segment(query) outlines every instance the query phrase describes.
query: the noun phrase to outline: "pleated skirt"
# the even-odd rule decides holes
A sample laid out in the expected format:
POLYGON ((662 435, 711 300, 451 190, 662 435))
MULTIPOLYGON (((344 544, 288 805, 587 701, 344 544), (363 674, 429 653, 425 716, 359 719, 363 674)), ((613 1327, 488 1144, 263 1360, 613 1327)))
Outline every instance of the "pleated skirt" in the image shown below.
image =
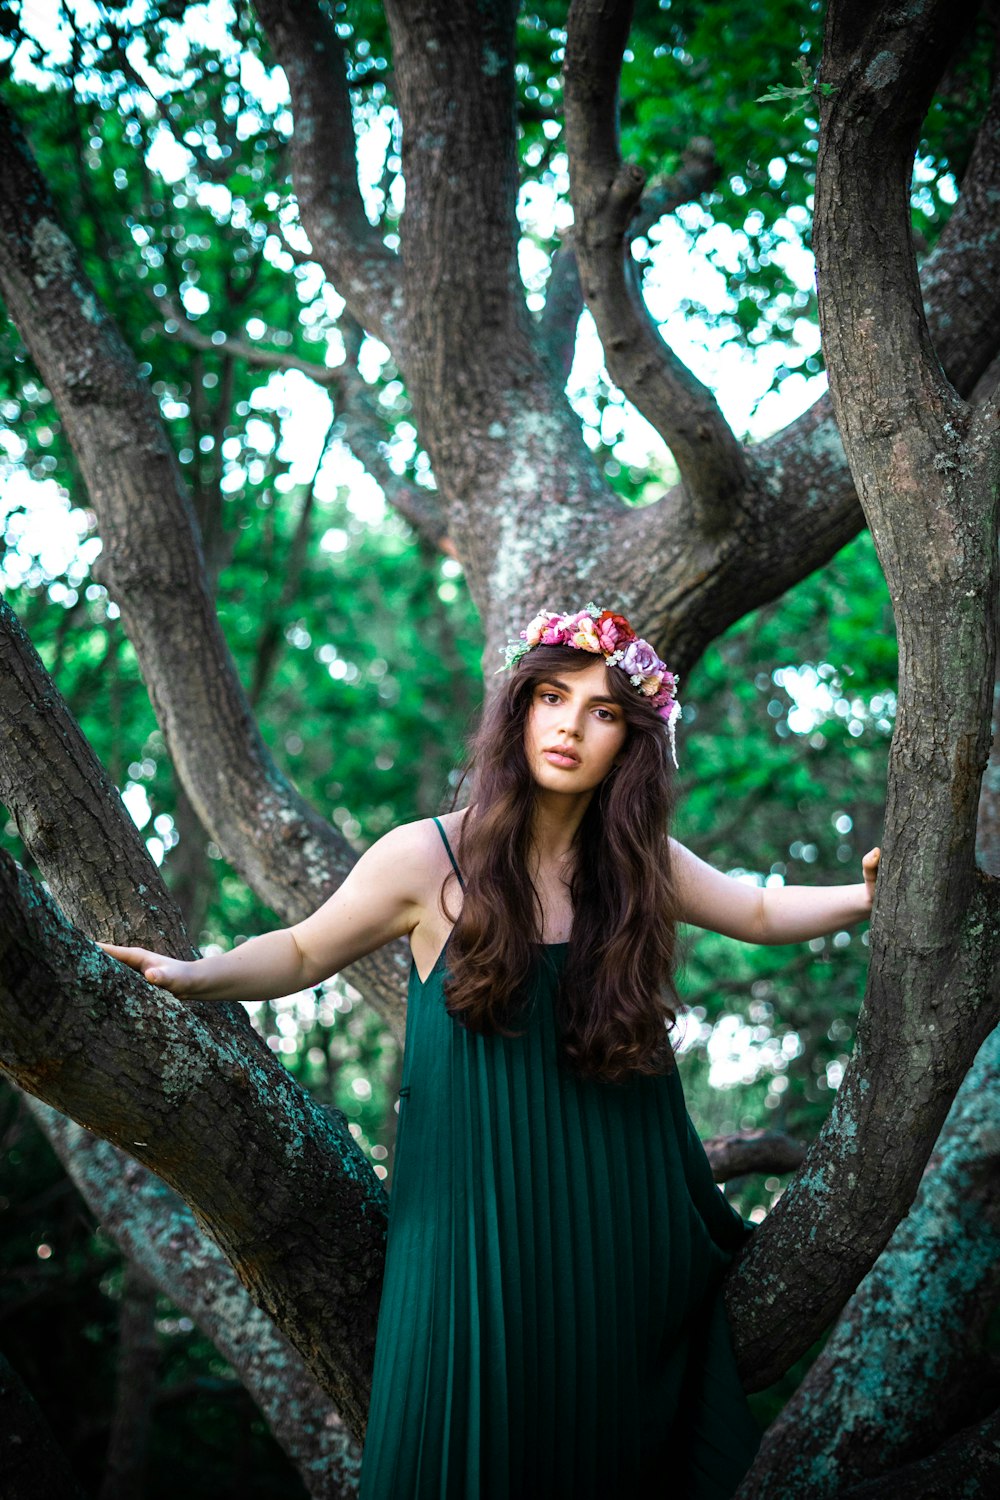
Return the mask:
POLYGON ((371 1399, 360 1485, 360 1500, 583 1500, 656 1495, 667 1500, 728 1500, 753 1460, 761 1437, 739 1380, 719 1284, 731 1257, 751 1231, 718 1189, 685 1105, 677 1072, 621 1084, 577 1079, 559 1061, 553 997, 567 945, 540 945, 518 1038, 474 1036, 447 1015, 443 993, 447 946, 425 983, 411 970, 399 1118, 371 1399))

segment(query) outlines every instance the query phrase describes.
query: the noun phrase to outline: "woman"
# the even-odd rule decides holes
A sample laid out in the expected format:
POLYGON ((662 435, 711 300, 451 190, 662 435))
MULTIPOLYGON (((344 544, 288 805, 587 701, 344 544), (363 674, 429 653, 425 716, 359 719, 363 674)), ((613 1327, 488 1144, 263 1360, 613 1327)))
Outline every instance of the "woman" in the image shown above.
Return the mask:
POLYGON ((186 963, 137 949, 101 945, 176 995, 199 999, 261 999, 313 986, 389 940, 407 933, 413 958, 386 1262, 360 1500, 543 1500, 666 1495, 682 1500, 731 1497, 756 1453, 760 1435, 738 1378, 719 1284, 750 1229, 720 1193, 686 1110, 671 1045, 675 924, 680 920, 759 944, 806 940, 864 919, 870 911, 880 851, 864 856, 862 883, 837 887, 754 888, 712 869, 668 835, 677 680, 622 616, 590 606, 571 615, 540 613, 507 649, 508 677, 487 708, 473 748, 471 802, 462 810, 398 828, 369 848, 335 894, 313 915, 289 929, 254 938, 228 954, 186 963))

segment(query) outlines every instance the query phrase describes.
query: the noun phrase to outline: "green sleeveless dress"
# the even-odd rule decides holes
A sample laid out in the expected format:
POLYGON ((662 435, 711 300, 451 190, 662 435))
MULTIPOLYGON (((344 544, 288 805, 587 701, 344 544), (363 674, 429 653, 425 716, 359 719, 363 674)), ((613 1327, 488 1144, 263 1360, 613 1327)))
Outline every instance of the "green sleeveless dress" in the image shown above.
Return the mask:
POLYGON ((516 1038, 476 1036, 451 1018, 444 1007, 447 942, 425 983, 411 970, 394 1171, 360 1500, 622 1500, 655 1495, 667 1500, 726 1500, 753 1461, 761 1436, 737 1374, 719 1282, 750 1230, 720 1192, 686 1108, 677 1071, 618 1084, 574 1078, 559 1060, 551 1000, 567 945, 539 945, 516 1038))

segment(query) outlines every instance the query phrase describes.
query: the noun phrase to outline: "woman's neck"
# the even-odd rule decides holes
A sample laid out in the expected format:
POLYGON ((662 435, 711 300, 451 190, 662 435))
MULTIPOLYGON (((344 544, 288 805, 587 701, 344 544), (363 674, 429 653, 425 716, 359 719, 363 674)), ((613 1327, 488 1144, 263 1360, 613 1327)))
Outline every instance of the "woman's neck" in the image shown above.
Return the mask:
POLYGON ((538 791, 535 797, 532 814, 530 840, 540 871, 565 872, 573 857, 575 838, 592 795, 591 790, 577 795, 555 794, 538 791))

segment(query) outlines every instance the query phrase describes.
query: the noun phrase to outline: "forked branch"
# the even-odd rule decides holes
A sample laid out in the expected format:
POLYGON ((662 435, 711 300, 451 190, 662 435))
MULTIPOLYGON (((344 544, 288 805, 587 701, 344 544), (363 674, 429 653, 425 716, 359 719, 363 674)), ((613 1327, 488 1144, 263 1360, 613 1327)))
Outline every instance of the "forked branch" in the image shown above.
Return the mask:
POLYGON ((292 168, 301 219, 318 261, 359 322, 395 351, 402 332, 398 315, 398 263, 366 216, 358 180, 356 142, 348 81, 346 52, 332 19, 316 0, 256 0, 255 10, 288 81, 295 125, 292 147, 292 168))
MULTIPOLYGON (((748 455, 731 430, 711 392, 683 364, 664 341, 645 304, 629 249, 629 227, 641 204, 644 176, 638 167, 621 159, 618 130, 618 97, 620 73, 633 10, 631 0, 575 0, 570 9, 564 73, 566 138, 575 224, 575 246, 584 298, 597 324, 610 376, 665 439, 677 462, 685 488, 694 505, 700 531, 708 539, 726 531, 752 483, 748 455)), ((688 199, 713 171, 702 142, 691 148, 680 178, 688 199)))

